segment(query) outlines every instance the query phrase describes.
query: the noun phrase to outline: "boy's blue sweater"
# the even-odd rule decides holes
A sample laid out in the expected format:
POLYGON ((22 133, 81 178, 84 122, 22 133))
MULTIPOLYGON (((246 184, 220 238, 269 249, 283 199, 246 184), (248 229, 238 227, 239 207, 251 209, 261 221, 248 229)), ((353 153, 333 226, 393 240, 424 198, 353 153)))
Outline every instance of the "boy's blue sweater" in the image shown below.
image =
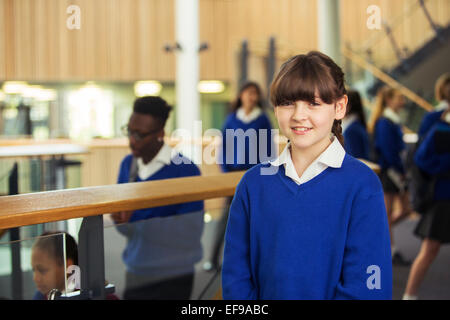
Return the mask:
MULTIPOLYGON (((188 213, 203 210, 203 201, 197 201, 195 202, 186 203, 136 210, 133 214, 129 222, 133 222, 139 220, 156 217, 161 217, 184 213, 188 213)), ((196 165, 191 162, 190 163, 176 164, 171 161, 171 164, 165 166, 145 180, 144 181, 150 181, 200 175, 200 171, 196 165)), ((132 155, 130 154, 125 157, 122 162, 120 168, 118 183, 128 183, 132 159, 132 155)), ((188 159, 179 154, 182 160, 188 163, 188 159)), ((137 175, 136 182, 142 181, 137 175)))
POLYGON ((275 153, 276 150, 273 144, 273 138, 271 132, 272 127, 270 121, 264 112, 256 119, 248 123, 243 122, 237 118, 235 111, 226 118, 222 132, 222 146, 219 157, 221 167, 223 172, 227 172, 241 170, 246 170, 258 163, 270 160, 278 156, 275 153), (241 129, 245 132, 250 133, 249 129, 256 130, 256 140, 250 141, 250 138, 245 137, 245 143, 239 145, 237 137, 234 137, 234 149, 226 137, 226 129, 238 130, 236 129, 241 129), (265 129, 267 133, 267 140, 265 141, 260 139, 259 129, 265 129), (260 153, 260 143, 266 147, 267 151, 261 150, 261 156, 260 153), (254 158, 250 157, 250 152, 256 157, 254 158), (271 155, 273 149, 274 155, 271 155))
POLYGON ((247 171, 238 185, 231 207, 227 228, 222 277, 223 299, 392 299, 392 272, 390 238, 381 183, 373 171, 358 160, 347 154, 340 169, 330 167, 308 182, 298 185, 285 175, 283 165, 275 175, 260 175, 260 169, 271 164, 260 164, 247 171), (379 268, 377 286, 376 277, 375 268, 379 268))
POLYGON ((436 135, 440 132, 450 132, 450 125, 442 121, 438 120, 428 131, 425 135, 424 139, 415 153, 414 160, 419 168, 432 175, 437 175, 438 177, 434 189, 434 200, 450 200, 450 178, 446 177, 442 177, 442 175, 450 173, 450 152, 445 152, 439 153, 436 149, 436 135))
POLYGON ((369 136, 366 129, 361 121, 355 121, 350 124, 343 134, 344 135, 345 147, 346 152, 356 158, 361 158, 369 160, 370 147, 370 143, 369 136))
POLYGON ((378 163, 382 169, 387 169, 392 168, 403 174, 405 173, 404 167, 400 155, 401 151, 405 148, 401 126, 396 124, 392 121, 384 117, 380 117, 376 123, 375 128, 374 146, 378 157, 378 163))
MULTIPOLYGON (((117 230, 127 237, 127 244, 122 256, 128 271, 137 274, 162 278, 166 278, 194 272, 194 266, 202 257, 201 237, 204 225, 203 210, 203 201, 192 202, 144 209, 134 211, 129 223, 117 226, 117 230)), ((172 160, 171 165, 166 165, 144 181, 157 180, 200 175, 200 171, 196 165, 192 163, 175 164, 172 160)), ((129 179, 132 155, 128 155, 122 161, 118 179, 118 183, 127 183, 129 179)), ((138 176, 136 181, 142 181, 138 176)), ((183 161, 189 161, 183 157, 183 161)))

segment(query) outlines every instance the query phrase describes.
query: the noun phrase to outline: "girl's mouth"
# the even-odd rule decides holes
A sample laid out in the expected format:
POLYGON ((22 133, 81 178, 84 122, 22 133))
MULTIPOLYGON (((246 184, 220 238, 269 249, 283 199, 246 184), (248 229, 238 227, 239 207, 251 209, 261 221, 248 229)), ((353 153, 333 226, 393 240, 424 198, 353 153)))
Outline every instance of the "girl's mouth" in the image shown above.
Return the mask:
POLYGON ((293 127, 291 128, 293 132, 297 135, 304 135, 312 130, 312 128, 308 127, 300 126, 298 127, 293 127))

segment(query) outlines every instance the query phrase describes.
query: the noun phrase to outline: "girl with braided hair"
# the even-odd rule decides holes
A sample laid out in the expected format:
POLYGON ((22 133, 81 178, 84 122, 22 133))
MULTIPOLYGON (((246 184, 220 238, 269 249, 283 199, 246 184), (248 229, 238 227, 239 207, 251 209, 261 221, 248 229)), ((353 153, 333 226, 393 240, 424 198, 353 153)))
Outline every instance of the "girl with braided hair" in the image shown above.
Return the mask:
POLYGON ((392 270, 389 231, 381 184, 375 173, 361 162, 345 152, 341 124, 345 115, 348 100, 344 83, 344 74, 331 58, 319 52, 310 52, 305 55, 294 56, 282 65, 271 86, 271 100, 280 129, 289 142, 278 158, 267 163, 258 164, 246 172, 237 187, 230 209, 226 234, 222 278, 223 298, 228 299, 392 299, 392 270))

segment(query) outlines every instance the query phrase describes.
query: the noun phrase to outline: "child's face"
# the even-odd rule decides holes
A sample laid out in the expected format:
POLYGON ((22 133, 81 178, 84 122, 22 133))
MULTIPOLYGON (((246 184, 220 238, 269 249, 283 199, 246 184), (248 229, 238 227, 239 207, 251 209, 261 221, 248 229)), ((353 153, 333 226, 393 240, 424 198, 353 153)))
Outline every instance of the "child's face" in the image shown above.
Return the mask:
POLYGON ((54 258, 51 258, 47 252, 38 247, 33 247, 31 261, 33 273, 33 279, 35 283, 37 288, 42 294, 47 295, 51 290, 55 288, 63 292, 65 285, 65 272, 64 265, 60 265, 54 258))
POLYGON ((240 98, 243 106, 249 107, 253 107, 254 106, 258 103, 259 97, 259 96, 258 92, 256 88, 252 86, 250 86, 242 92, 240 98))
POLYGON ((389 99, 387 103, 392 109, 396 110, 400 110, 405 104, 405 99, 401 92, 397 91, 396 91, 390 100, 389 99))
POLYGON ((312 147, 324 145, 329 142, 330 135, 334 120, 339 120, 344 117, 347 103, 347 96, 344 96, 334 104, 326 104, 316 95, 315 103, 300 100, 275 107, 275 114, 281 131, 290 141, 292 146, 297 149, 305 151, 312 147))

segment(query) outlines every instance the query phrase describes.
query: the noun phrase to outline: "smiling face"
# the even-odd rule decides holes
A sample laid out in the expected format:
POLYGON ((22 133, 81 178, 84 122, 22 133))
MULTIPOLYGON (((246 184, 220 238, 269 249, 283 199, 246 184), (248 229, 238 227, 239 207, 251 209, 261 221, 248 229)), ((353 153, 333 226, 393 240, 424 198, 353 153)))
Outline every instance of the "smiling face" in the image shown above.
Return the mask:
POLYGON ((310 52, 305 55, 297 55, 285 62, 271 85, 271 101, 275 108, 275 114, 281 131, 291 142, 291 146, 294 151, 312 151, 311 157, 324 150, 331 142, 330 137, 333 132, 343 145, 343 137, 335 120, 341 120, 345 115, 348 100, 344 84, 344 75, 341 69, 327 56, 319 52, 310 52))
POLYGON ((323 150, 330 142, 330 137, 334 120, 341 120, 345 115, 347 100, 347 96, 344 96, 334 104, 328 104, 324 102, 317 96, 314 102, 298 100, 294 102, 286 102, 275 107, 275 113, 280 129, 285 136, 290 140, 293 149, 305 151, 323 150))

